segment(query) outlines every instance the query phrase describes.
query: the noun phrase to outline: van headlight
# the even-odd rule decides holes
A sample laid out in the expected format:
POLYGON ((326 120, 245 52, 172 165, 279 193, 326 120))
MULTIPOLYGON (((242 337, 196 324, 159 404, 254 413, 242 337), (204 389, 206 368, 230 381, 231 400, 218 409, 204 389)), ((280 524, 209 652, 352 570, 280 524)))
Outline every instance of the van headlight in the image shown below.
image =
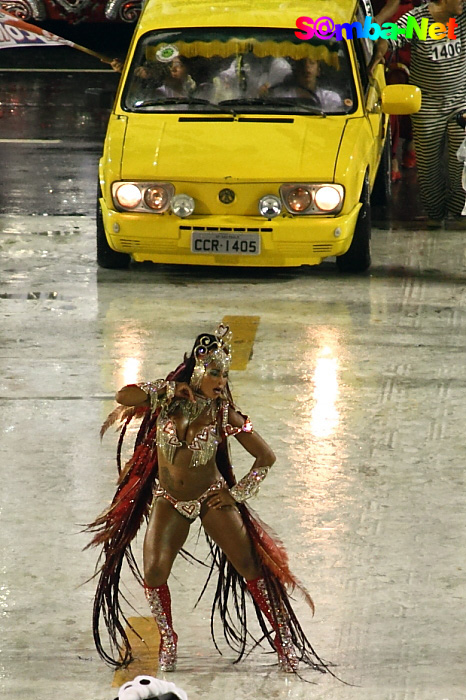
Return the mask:
POLYGON ((140 189, 137 185, 130 183, 120 183, 118 187, 115 190, 114 198, 121 207, 127 209, 134 209, 142 202, 142 193, 140 189))
POLYGON ((338 186, 328 185, 324 185, 315 190, 315 194, 314 201, 317 208, 324 212, 331 212, 337 209, 341 205, 343 197, 342 188, 337 189, 338 186))
POLYGON ((155 185, 147 188, 144 193, 144 201, 147 206, 151 209, 155 211, 164 211, 167 209, 169 202, 169 194, 167 190, 164 186, 159 185, 155 185))
POLYGON ((294 213, 303 213, 311 207, 313 195, 312 189, 304 186, 298 186, 287 192, 285 198, 285 204, 289 210, 290 210, 294 213))
POLYGON ((344 190, 343 186, 331 183, 295 183, 282 185, 280 189, 280 194, 287 211, 293 214, 301 215, 324 214, 322 213, 334 214, 340 211, 343 205, 344 197, 344 190))
POLYGON ((167 183, 117 181, 112 184, 112 197, 115 208, 120 211, 132 211, 158 213, 163 213, 168 210, 170 203, 175 191, 174 185, 167 183))

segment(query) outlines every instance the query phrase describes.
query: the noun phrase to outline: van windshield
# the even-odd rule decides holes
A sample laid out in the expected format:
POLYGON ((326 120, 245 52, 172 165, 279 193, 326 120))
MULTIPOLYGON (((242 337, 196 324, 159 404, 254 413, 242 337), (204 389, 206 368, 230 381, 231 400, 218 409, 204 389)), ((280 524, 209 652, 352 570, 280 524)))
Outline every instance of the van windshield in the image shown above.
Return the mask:
POLYGON ((122 105, 125 110, 134 112, 237 113, 348 114, 355 111, 358 103, 346 41, 328 40, 298 40, 292 30, 245 28, 196 29, 148 32, 139 40, 130 69, 123 94, 122 105))

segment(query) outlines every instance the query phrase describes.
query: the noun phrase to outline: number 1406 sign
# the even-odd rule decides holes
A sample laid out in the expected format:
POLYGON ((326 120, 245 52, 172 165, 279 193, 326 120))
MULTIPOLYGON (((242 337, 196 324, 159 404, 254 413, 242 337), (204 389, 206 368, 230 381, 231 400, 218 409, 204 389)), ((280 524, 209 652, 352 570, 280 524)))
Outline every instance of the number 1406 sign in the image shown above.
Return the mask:
POLYGON ((438 42, 432 48, 432 59, 437 62, 451 59, 460 55, 461 53, 461 42, 458 38, 458 40, 438 42))

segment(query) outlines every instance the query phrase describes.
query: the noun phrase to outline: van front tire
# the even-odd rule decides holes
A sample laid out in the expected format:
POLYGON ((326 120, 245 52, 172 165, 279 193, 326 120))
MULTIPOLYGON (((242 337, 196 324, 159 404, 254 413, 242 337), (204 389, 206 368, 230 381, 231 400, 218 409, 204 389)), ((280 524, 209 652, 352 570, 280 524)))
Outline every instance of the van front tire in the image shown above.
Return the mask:
POLYGON ((96 234, 97 262, 99 267, 107 269, 128 269, 131 259, 130 255, 115 251, 109 246, 104 227, 102 213, 99 201, 97 198, 96 219, 96 234))
POLYGON ((359 212, 352 241, 350 246, 347 252, 337 257, 336 262, 339 271, 345 273, 359 273, 364 272, 370 267, 371 261, 371 247, 370 243, 371 235, 371 210, 369 184, 368 179, 366 175, 361 196, 362 207, 359 212))

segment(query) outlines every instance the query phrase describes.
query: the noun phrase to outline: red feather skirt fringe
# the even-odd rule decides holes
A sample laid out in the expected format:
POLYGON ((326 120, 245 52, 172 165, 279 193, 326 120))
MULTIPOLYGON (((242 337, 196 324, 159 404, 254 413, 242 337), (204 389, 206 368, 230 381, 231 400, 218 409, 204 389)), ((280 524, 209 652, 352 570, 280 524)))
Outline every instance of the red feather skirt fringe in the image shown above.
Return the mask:
MULTIPOLYGON (((119 421, 121 434, 118 446, 117 460, 120 477, 118 486, 110 507, 85 529, 95 534, 88 546, 102 547, 94 576, 98 579, 93 612, 93 633, 98 654, 109 664, 116 667, 127 666, 133 658, 125 626, 130 626, 121 605, 120 583, 122 566, 125 560, 136 579, 143 585, 143 578, 131 549, 131 543, 149 513, 154 483, 158 473, 156 442, 156 415, 150 415, 148 409, 127 409, 120 407, 110 414, 103 427, 102 434, 112 424, 119 421), (121 448, 128 424, 134 418, 143 415, 143 420, 137 435, 133 455, 122 471, 121 467, 121 448), (100 631, 102 621, 108 631, 110 650, 102 642, 100 631)), ((334 674, 315 651, 306 636, 293 610, 290 593, 299 592, 314 613, 314 604, 308 592, 290 570, 286 551, 283 544, 246 504, 239 504, 239 510, 252 542, 274 609, 286 618, 298 658, 313 669, 334 674)), ((236 663, 243 658, 252 639, 252 649, 265 637, 273 649, 274 635, 261 611, 253 601, 255 611, 263 636, 259 641, 253 639, 248 629, 246 600, 251 599, 244 580, 234 569, 218 546, 206 535, 211 557, 209 573, 198 600, 202 597, 211 579, 217 576, 217 581, 211 615, 211 632, 214 643, 219 652, 214 627, 216 615, 220 616, 223 634, 227 643, 237 654, 236 663)), ((235 482, 225 438, 219 445, 217 456, 217 466, 230 488, 235 482)), ((188 559, 199 561, 183 549, 180 553, 188 559)))

